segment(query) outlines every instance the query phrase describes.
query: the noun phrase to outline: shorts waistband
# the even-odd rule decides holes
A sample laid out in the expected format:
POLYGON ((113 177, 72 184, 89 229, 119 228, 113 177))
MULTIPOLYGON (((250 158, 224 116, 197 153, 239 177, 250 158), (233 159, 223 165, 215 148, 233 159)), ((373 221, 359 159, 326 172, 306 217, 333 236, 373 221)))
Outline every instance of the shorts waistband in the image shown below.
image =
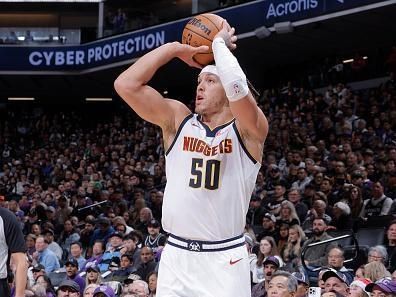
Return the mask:
POLYGON ((224 240, 218 241, 203 241, 186 239, 172 234, 170 234, 167 243, 168 244, 175 247, 195 252, 214 252, 227 250, 231 249, 245 245, 245 239, 243 235, 239 235, 239 236, 224 240))

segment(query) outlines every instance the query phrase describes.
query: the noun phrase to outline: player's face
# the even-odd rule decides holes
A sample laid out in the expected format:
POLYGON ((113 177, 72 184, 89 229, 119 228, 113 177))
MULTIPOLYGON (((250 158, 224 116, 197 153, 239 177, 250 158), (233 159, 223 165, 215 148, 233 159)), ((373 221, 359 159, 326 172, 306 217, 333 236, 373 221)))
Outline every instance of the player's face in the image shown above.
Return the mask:
POLYGON ((224 105, 225 103, 229 104, 226 98, 224 89, 218 76, 210 73, 201 73, 198 78, 198 83, 196 92, 195 111, 200 114, 214 113, 219 111, 224 105))

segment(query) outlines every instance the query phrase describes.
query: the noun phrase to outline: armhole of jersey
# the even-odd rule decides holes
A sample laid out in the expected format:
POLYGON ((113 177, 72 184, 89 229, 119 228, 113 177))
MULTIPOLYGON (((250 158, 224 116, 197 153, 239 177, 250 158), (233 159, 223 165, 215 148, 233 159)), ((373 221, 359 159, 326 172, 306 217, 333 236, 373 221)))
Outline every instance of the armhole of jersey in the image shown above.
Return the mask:
POLYGON ((192 117, 193 117, 193 114, 189 114, 181 123, 178 129, 174 139, 172 143, 166 152, 165 155, 166 157, 169 154, 174 145, 177 140, 178 137, 181 132, 182 129, 187 121, 192 117))
POLYGON ((240 144, 245 153, 253 163, 254 164, 258 163, 257 162, 254 158, 249 152, 245 146, 243 142, 239 132, 236 126, 236 122, 234 121, 232 125, 233 125, 233 128, 236 134, 240 144))

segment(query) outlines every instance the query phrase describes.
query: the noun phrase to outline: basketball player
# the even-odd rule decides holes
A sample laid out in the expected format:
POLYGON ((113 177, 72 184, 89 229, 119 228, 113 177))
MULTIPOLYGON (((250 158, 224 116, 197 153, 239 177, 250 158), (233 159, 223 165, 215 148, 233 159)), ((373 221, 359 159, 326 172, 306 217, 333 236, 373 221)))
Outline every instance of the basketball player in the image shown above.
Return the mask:
POLYGON ((144 119, 161 127, 166 149, 166 165, 167 183, 164 195, 162 223, 163 229, 171 234, 162 254, 159 268, 157 297, 183 296, 196 297, 211 297, 250 296, 250 279, 249 260, 243 235, 247 210, 262 157, 264 142, 268 132, 268 122, 262 111, 258 108, 256 102, 248 88, 246 77, 230 50, 236 47, 235 29, 230 27, 225 20, 221 29, 215 37, 212 45, 216 66, 211 65, 203 68, 198 77, 194 114, 181 102, 161 97, 163 96, 147 84, 159 68, 174 58, 179 58, 190 66, 202 68, 193 59, 194 54, 207 52, 209 47, 203 46, 196 48, 176 42, 166 44, 146 54, 119 76, 115 82, 115 88, 118 93, 135 112, 144 119))

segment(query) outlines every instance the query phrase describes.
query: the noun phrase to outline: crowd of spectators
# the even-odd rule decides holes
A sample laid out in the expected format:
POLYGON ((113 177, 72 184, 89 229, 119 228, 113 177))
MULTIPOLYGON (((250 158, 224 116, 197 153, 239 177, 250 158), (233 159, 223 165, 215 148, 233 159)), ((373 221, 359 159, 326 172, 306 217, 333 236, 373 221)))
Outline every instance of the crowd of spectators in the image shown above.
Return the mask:
MULTIPOLYGON (((156 273, 167 234, 161 228, 161 209, 164 189, 166 184, 164 149, 159 128, 139 119, 126 106, 118 106, 116 111, 109 111, 106 117, 99 117, 92 111, 48 111, 45 107, 24 110, 10 108, 0 123, 0 148, 1 158, 0 181, 0 204, 15 213, 25 235, 31 266, 29 272, 29 289, 32 296, 55 296, 54 286, 64 290, 78 291, 85 296, 86 291, 107 290, 122 296, 155 296, 156 273), (67 277, 68 283, 60 282, 67 277)), ((396 265, 396 222, 391 222, 396 210, 396 83, 392 74, 388 81, 377 88, 355 92, 342 83, 330 85, 324 94, 316 94, 312 91, 289 84, 281 89, 266 90, 257 102, 269 119, 270 129, 265 146, 265 153, 247 214, 246 239, 251 261, 253 297, 263 296, 273 272, 279 268, 298 273, 327 287, 326 280, 332 278, 330 271, 349 286, 356 274, 367 278, 371 271, 379 272, 379 267, 370 268, 371 262, 382 265, 383 276, 390 276, 396 265), (336 243, 318 247, 305 254, 305 262, 301 263, 301 249, 309 243, 331 238, 330 231, 356 231, 380 216, 389 219, 389 227, 384 240, 368 253, 365 266, 351 271, 343 265, 343 249, 337 248, 336 243), (313 268, 328 267, 319 273, 314 273, 313 268)))

